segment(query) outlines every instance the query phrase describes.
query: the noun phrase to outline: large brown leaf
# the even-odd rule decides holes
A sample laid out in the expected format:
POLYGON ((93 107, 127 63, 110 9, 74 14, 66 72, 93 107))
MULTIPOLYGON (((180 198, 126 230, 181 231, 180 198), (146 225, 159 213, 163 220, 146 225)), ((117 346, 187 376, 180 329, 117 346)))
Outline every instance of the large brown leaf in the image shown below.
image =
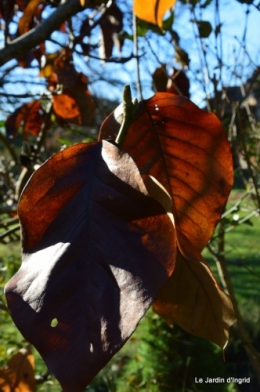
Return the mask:
MULTIPOLYGON (((199 108, 185 97, 167 93, 158 93, 151 98, 141 103, 135 119, 129 129, 122 148, 130 154, 136 163, 141 173, 154 176, 169 192, 173 201, 173 211, 177 232, 185 235, 192 244, 199 252, 204 248, 211 237, 216 225, 220 218, 233 183, 232 153, 221 124, 214 114, 205 112, 199 108)), ((118 109, 103 122, 100 132, 99 139, 110 138, 114 139, 119 126, 118 122, 122 119, 122 110, 118 109)))
POLYGON ((159 287, 163 284, 174 269, 176 246, 174 229, 171 221, 160 204, 149 195, 138 170, 131 157, 109 142, 104 142, 77 145, 64 150, 48 160, 31 178, 20 199, 19 210, 22 232, 23 259, 21 268, 8 283, 5 290, 9 307, 14 321, 26 339, 34 345, 43 357, 49 369, 61 383, 64 392, 82 392, 86 385, 124 343, 131 334, 155 297, 159 287))

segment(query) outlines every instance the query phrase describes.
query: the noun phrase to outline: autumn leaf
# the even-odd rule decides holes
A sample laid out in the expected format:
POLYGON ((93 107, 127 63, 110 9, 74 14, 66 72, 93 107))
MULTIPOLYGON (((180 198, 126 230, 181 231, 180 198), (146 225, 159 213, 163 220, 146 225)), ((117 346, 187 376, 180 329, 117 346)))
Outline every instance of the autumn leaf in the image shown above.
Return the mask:
POLYGON ((6 367, 0 369, 0 388, 1 392, 8 392, 12 391, 19 392, 32 392, 36 391, 36 387, 34 375, 34 371, 35 367, 34 358, 29 347, 19 350, 8 362, 6 367))
MULTIPOLYGON (((129 129, 122 148, 130 154, 136 163, 141 173, 155 177, 168 191, 173 201, 173 211, 177 232, 185 236, 200 253, 207 244, 212 235, 216 225, 220 218, 233 183, 233 171, 231 150, 220 121, 214 114, 205 112, 199 108, 185 97, 167 93, 158 93, 151 98, 140 103, 136 117, 129 129)), ((122 107, 120 107, 103 122, 98 139, 114 138, 120 125, 117 121, 122 120, 122 107)))
MULTIPOLYGON (((75 99, 69 95, 67 94, 61 94, 57 95, 54 95, 52 99, 53 105, 53 109, 56 115, 63 118, 64 119, 68 120, 76 118, 78 118, 80 114, 79 108, 75 99)), ((80 120, 78 120, 78 123, 80 123, 80 120)))
POLYGON ((95 114, 96 104, 93 98, 90 93, 87 89, 87 85, 82 73, 78 78, 74 86, 64 91, 64 94, 54 95, 52 99, 53 103, 53 108, 54 112, 57 116, 63 120, 73 123, 85 125, 93 125, 95 118, 95 114))
POLYGON ((41 67, 39 75, 40 77, 49 78, 51 77, 54 72, 54 62, 60 54, 59 52, 55 52, 55 53, 44 54, 41 59, 41 67))
POLYGON ((204 259, 185 238, 185 248, 183 253, 178 249, 175 269, 171 276, 160 290, 153 306, 154 311, 166 320, 170 324, 177 324, 190 333, 202 337, 215 343, 223 348, 227 345, 229 334, 228 329, 235 321, 233 307, 229 297, 220 289, 204 259))
POLYGON ((166 92, 182 95, 188 98, 189 98, 190 94, 189 91, 190 85, 189 80, 183 70, 173 68, 167 83, 166 92))
MULTIPOLYGON (((122 147, 132 156, 143 175, 149 194, 161 203, 170 217, 177 232, 178 251, 175 270, 164 286, 160 290, 154 305, 155 311, 171 323, 176 323, 189 332, 213 341, 223 347, 227 344, 228 328, 234 321, 233 310, 230 300, 220 289, 200 253, 209 240, 220 217, 233 183, 232 156, 223 128, 216 116, 202 111, 186 98, 165 93, 159 93, 150 99, 139 104, 134 121, 130 126, 122 147)), ((102 125, 99 138, 110 136, 113 140, 117 120, 122 121, 122 107, 118 107, 112 116, 108 117, 102 125)))
POLYGON ((210 23, 211 22, 199 20, 195 20, 197 21, 193 21, 197 24, 200 38, 208 38, 212 31, 212 27, 210 23))
POLYGON ((18 26, 19 34, 22 35, 29 31, 33 26, 33 21, 37 8, 42 2, 42 0, 33 0, 29 1, 26 7, 22 16, 19 21, 18 26))
POLYGON ((113 3, 107 8, 103 18, 102 18, 100 22, 100 57, 103 59, 111 57, 115 40, 115 36, 122 30, 123 24, 123 14, 116 4, 113 3))
POLYGON ((167 85, 168 81, 168 76, 167 72, 166 67, 165 65, 160 66, 162 67, 157 68, 154 72, 152 76, 153 84, 153 89, 157 92, 165 92, 166 90, 167 85))
POLYGON ((171 71, 171 74, 168 75, 167 71, 164 65, 155 70, 152 76, 153 80, 153 87, 156 92, 167 92, 175 94, 183 95, 189 98, 189 80, 185 74, 183 70, 173 68, 171 71))
POLYGON ((41 75, 48 77, 48 87, 51 91, 55 90, 58 85, 62 85, 63 90, 62 94, 53 95, 52 99, 54 112, 61 120, 83 125, 93 125, 95 118, 95 114, 96 104, 88 89, 88 80, 85 75, 76 71, 73 64, 72 53, 70 50, 64 49, 58 55, 53 53, 52 57, 46 57, 46 65, 41 72, 41 75))
POLYGON ((7 136, 11 139, 16 137, 19 127, 22 126, 23 135, 23 139, 27 139, 29 134, 37 136, 41 128, 44 118, 44 111, 41 105, 40 101, 35 101, 25 104, 18 108, 7 118, 5 126, 7 136))
POLYGON ((176 1, 177 0, 144 0, 146 1, 140 0, 134 0, 133 12, 137 17, 150 23, 156 24, 162 27, 163 23, 163 18, 165 14, 169 9, 175 5, 176 1))
POLYGON ((78 77, 73 87, 72 87, 66 91, 69 94, 75 99, 79 108, 80 114, 80 123, 84 125, 94 125, 95 119, 96 102, 88 89, 88 80, 84 74, 78 72, 78 77))
MULTIPOLYGON (((171 325, 176 323, 189 333, 202 337, 215 343, 224 348, 228 342, 229 332, 229 327, 235 322, 233 307, 229 297, 221 290, 216 281, 206 262, 203 258, 187 239, 184 235, 179 234, 178 239, 178 248, 175 268, 171 276, 159 291, 156 299, 153 305, 153 310, 166 320, 171 325)), ((154 178, 150 176, 145 176, 145 184, 149 194, 157 200, 163 207, 172 221, 173 225, 175 225, 174 217, 172 213, 172 200, 169 194, 163 186, 154 178)))
POLYGON ((61 383, 64 392, 80 392, 119 349, 130 336, 154 299, 159 288, 173 271, 176 251, 176 239, 174 227, 162 206, 149 195, 138 170, 131 157, 110 143, 103 141, 90 144, 79 144, 64 150, 49 159, 31 178, 22 194, 18 209, 22 230, 23 262, 17 274, 8 282, 5 291, 12 318, 26 339, 34 345, 43 357, 49 369, 61 383))
POLYGON ((57 75, 59 83, 63 86, 64 91, 74 86, 78 78, 78 73, 74 67, 72 50, 68 48, 63 48, 60 52, 57 57, 55 55, 53 62, 53 69, 54 71, 57 75))

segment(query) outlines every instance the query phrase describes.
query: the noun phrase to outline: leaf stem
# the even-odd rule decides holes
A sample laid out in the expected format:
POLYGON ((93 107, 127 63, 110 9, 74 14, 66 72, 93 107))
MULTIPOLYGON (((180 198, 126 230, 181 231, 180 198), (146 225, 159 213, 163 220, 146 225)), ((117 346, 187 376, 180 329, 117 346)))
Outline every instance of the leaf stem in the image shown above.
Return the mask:
POLYGON ((125 85, 127 86, 124 86, 122 97, 123 101, 123 121, 115 141, 118 146, 121 147, 123 143, 127 133, 130 125, 133 120, 135 111, 135 105, 132 101, 132 98, 131 89, 129 85, 125 85))

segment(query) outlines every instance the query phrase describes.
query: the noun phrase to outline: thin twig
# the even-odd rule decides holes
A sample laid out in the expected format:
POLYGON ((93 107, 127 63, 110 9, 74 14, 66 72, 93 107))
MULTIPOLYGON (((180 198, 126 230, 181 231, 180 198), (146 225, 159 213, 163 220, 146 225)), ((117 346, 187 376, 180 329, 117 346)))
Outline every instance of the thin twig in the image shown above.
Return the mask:
POLYGON ((0 310, 4 311, 8 313, 9 313, 9 311, 6 305, 1 301, 0 302, 0 310))
POLYGON ((34 163, 36 163, 37 159, 45 140, 47 133, 49 130, 50 120, 52 112, 52 102, 51 100, 48 104, 46 109, 44 121, 41 127, 41 129, 38 135, 36 145, 36 149, 34 155, 34 163))
POLYGON ((14 149, 2 133, 0 131, 0 141, 2 142, 9 152, 11 156, 16 164, 18 163, 18 158, 14 149))
POLYGON ((138 38, 137 23, 137 18, 133 12, 133 31, 134 49, 134 56, 136 59, 136 68, 137 84, 137 88, 139 99, 141 100, 143 99, 142 90, 141 80, 140 73, 140 64, 138 54, 139 50, 138 49, 138 38))
POLYGON ((18 225, 8 230, 1 234, 0 235, 0 241, 1 241, 5 238, 9 236, 14 233, 16 233, 19 229, 20 231, 20 225, 18 225))
POLYGON ((17 223, 19 222, 19 220, 16 216, 15 218, 8 219, 2 222, 0 220, 0 227, 3 228, 7 228, 7 227, 17 223))

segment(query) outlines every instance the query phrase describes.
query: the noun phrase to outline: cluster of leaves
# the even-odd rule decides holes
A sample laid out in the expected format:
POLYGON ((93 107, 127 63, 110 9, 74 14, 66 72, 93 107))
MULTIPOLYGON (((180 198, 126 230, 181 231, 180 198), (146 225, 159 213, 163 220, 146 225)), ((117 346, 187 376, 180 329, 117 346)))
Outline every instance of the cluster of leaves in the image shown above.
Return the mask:
POLYGON ((50 370, 60 382, 64 391, 81 391, 129 338, 153 301, 154 310, 171 323, 177 323, 189 332, 207 338, 224 347, 227 341, 229 325, 234 321, 230 300, 219 288, 200 253, 212 235, 232 185, 232 156, 223 129, 215 116, 199 109, 186 98, 167 93, 159 93, 152 98, 139 104, 135 117, 129 128, 121 149, 104 139, 114 139, 118 132, 122 115, 119 108, 106 119, 101 128, 98 142, 76 145, 62 151, 51 158, 36 171, 23 191, 18 209, 22 231, 23 262, 21 268, 6 286, 6 295, 13 319, 25 338, 34 345, 41 354, 50 370))
MULTIPOLYGON (((48 55, 46 62, 40 73, 46 78, 48 84, 47 88, 51 95, 52 109, 55 115, 55 122, 60 125, 68 123, 73 123, 83 125, 93 125, 96 105, 87 88, 87 78, 81 73, 79 73, 75 70, 72 59, 72 51, 68 49, 64 49, 60 52, 48 55)), ((8 138, 11 139, 17 136, 18 129, 22 127, 23 139, 28 140, 28 133, 37 137, 43 126, 50 127, 50 118, 46 125, 46 115, 50 115, 43 102, 36 100, 23 105, 18 108, 7 118, 5 126, 8 138)))
MULTIPOLYGON (((232 155, 223 130, 217 118, 200 110, 187 99, 173 94, 189 96, 189 82, 182 70, 173 69, 170 76, 162 64, 153 74, 154 89, 160 92, 150 99, 139 103, 126 135, 119 147, 117 137, 124 127, 129 103, 116 109, 103 123, 96 143, 76 145, 62 151, 48 160, 32 177, 22 193, 18 209, 22 232, 23 259, 21 268, 6 286, 6 295, 13 319, 27 340, 37 347, 50 370, 57 378, 65 391, 81 391, 129 338, 150 306, 170 324, 176 323, 189 332, 213 341, 222 347, 227 344, 228 328, 234 320, 231 302, 218 286, 201 253, 208 242, 220 218, 232 185, 232 155)), ((91 56, 91 31, 99 24, 101 36, 100 56, 103 60, 112 56, 114 44, 121 48, 124 38, 122 34, 123 14, 114 3, 108 6, 99 8, 100 19, 94 23, 89 15, 85 17, 78 32, 73 31, 71 44, 56 53, 47 53, 44 44, 39 44, 36 53, 29 51, 23 59, 19 58, 19 66, 30 67, 33 58, 38 61, 41 76, 45 78, 52 105, 50 110, 42 99, 21 106, 7 119, 6 127, 8 138, 14 138, 22 125, 24 140, 31 134, 36 136, 49 130, 53 112, 59 125, 67 122, 91 126, 93 122, 94 102, 88 90, 88 79, 81 73, 77 72, 73 64, 73 52, 78 51, 85 56, 91 56)), ((58 1, 33 1, 1 3, 0 12, 6 24, 6 40, 9 41, 8 26, 16 8, 24 13, 18 23, 17 37, 39 26, 43 9, 49 6, 62 7, 58 1)), ((145 20, 143 30, 163 28, 163 14, 175 1, 153 1, 150 8, 140 7, 141 1, 134 1, 135 14, 145 20)), ((169 23, 176 53, 183 68, 189 65, 189 58, 179 45, 179 38, 169 23)), ((210 36, 212 29, 208 22, 196 20, 201 38, 210 36)), ((100 2, 77 1, 77 7, 98 7, 100 2)), ((67 21, 59 31, 72 32, 74 26, 67 21)), ((1 376, 6 386, 11 383, 5 372, 1 376)), ((27 170, 26 181, 32 172, 27 170)))
MULTIPOLYGON (((46 90, 43 99, 34 101, 21 105, 6 120, 6 133, 9 138, 15 138, 18 130, 22 126, 24 139, 28 140, 28 133, 37 136, 46 122, 49 113, 46 109, 46 99, 52 101, 52 110, 56 116, 55 120, 58 124, 71 123, 90 126, 94 124, 95 103, 88 89, 88 77, 76 71, 73 61, 73 56, 75 52, 85 56, 91 56, 90 50, 95 49, 97 45, 91 45, 91 34, 98 24, 100 31, 100 39, 99 50, 101 59, 109 59, 112 55, 114 44, 120 49, 124 43, 123 22, 123 13, 115 3, 108 4, 104 7, 100 1, 86 2, 86 8, 99 7, 99 17, 97 21, 92 19, 92 15, 85 14, 80 27, 74 26, 69 20, 62 23, 58 30, 68 37, 69 43, 64 48, 57 52, 47 53, 45 41, 39 43, 39 45, 23 53, 17 60, 20 67, 29 68, 34 64, 32 60, 36 60, 39 68, 39 76, 46 79, 46 90)), ((52 8, 62 7, 61 2, 45 1, 22 1, 0 2, 0 16, 5 22, 6 43, 10 44, 20 37, 39 26, 44 20, 42 16, 45 12, 50 13, 52 8), (18 18, 16 33, 10 36, 8 26, 15 23, 18 18)), ((172 16, 169 23, 162 23, 163 16, 167 9, 175 3, 171 0, 166 4, 161 2, 154 13, 155 5, 151 4, 144 10, 136 0, 134 7, 136 14, 147 21, 140 21, 139 28, 143 35, 150 29, 157 28, 152 23, 158 22, 160 26, 172 32, 172 16)), ((158 69, 154 77, 154 84, 156 91, 166 91, 189 96, 189 82, 182 70, 174 70, 169 80, 169 86, 165 87, 166 70, 158 69)), ((158 32, 163 32, 157 26, 158 32)))

